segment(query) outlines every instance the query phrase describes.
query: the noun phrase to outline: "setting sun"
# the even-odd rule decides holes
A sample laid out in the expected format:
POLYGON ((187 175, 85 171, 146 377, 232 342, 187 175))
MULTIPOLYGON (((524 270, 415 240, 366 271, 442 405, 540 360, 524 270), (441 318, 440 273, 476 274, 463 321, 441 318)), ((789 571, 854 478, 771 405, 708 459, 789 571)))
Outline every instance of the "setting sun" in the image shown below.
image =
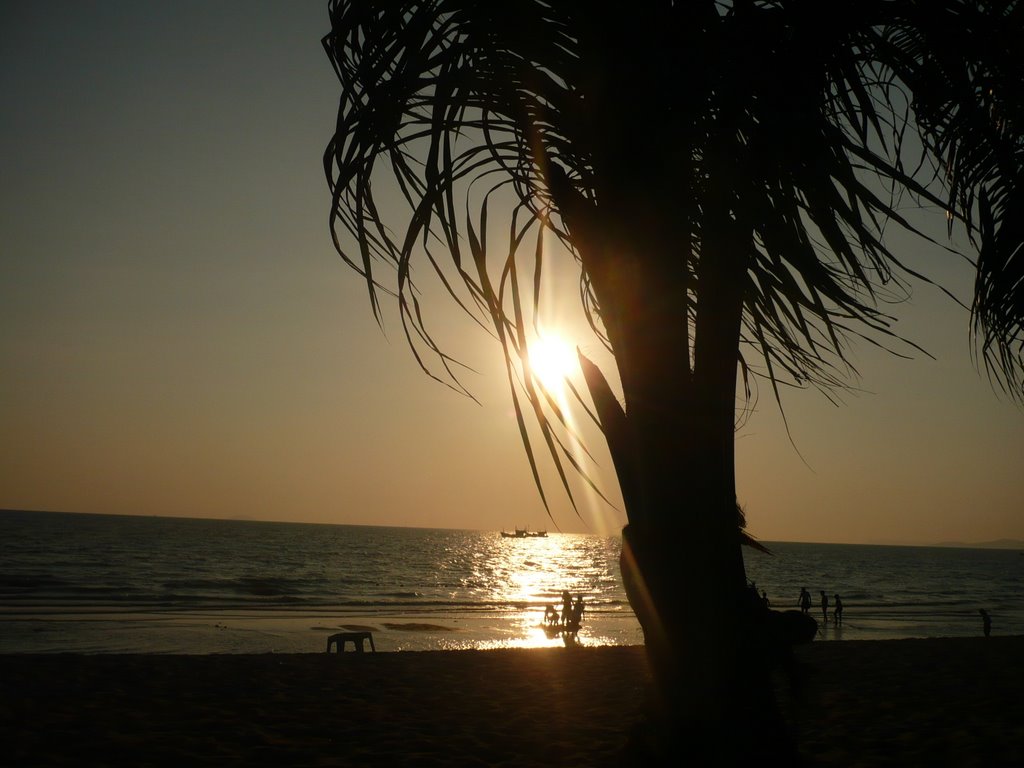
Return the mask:
POLYGON ((578 368, 578 362, 576 354, 571 345, 560 336, 553 334, 543 334, 529 346, 529 357, 534 373, 548 390, 556 390, 560 389, 565 379, 572 375, 578 368))

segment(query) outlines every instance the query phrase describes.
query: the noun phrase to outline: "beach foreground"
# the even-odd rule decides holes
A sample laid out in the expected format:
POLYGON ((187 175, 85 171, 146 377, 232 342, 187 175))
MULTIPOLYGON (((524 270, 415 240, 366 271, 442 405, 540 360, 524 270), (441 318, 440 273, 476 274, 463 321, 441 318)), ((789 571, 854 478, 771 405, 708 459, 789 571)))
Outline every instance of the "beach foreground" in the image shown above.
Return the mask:
MULTIPOLYGON (((649 678, 641 646, 595 648, 418 652, 356 655, 296 654, 179 656, 133 655, 0 655, 0 731, 6 764, 265 765, 611 765, 642 712, 649 678)), ((803 693, 795 698, 780 679, 781 695, 802 753, 811 765, 927 765, 976 766, 1024 764, 1024 637, 995 637, 816 643, 797 649, 809 675, 803 693)))

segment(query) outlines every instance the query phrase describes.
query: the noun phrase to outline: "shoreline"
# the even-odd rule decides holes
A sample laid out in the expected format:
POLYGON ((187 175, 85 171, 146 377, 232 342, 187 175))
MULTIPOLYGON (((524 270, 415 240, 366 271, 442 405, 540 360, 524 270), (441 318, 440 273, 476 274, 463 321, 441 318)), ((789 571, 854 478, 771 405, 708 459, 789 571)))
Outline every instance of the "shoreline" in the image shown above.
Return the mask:
MULTIPOLYGON (((114 610, 107 606, 73 610, 46 607, 9 609, 0 605, 0 654, 70 653, 97 654, 210 654, 317 653, 323 649, 328 635, 357 627, 374 632, 377 650, 390 652, 561 647, 561 642, 545 635, 543 607, 511 611, 484 610, 466 611, 399 609, 382 610, 314 611, 307 609, 223 609, 203 608, 114 610)), ((904 625, 869 627, 868 621, 854 611, 844 626, 821 625, 815 643, 881 641, 935 637, 978 638, 982 624, 976 612, 966 614, 955 624, 948 622, 927 635, 920 625, 912 635, 904 625)), ((630 610, 588 612, 578 635, 582 646, 632 646, 643 641, 640 626, 630 610)), ((1002 612, 995 615, 996 635, 1014 634, 1019 622, 1009 622, 1002 612)))
MULTIPOLYGON (((642 646, 400 652, 371 654, 221 654, 217 655, 13 654, 0 656, 0 731, 11 764, 84 765, 120 762, 156 765, 208 765, 236 762, 289 765, 611 765, 643 710, 649 676, 642 646)), ((809 765, 1024 765, 1024 636, 983 637, 817 642, 795 649, 808 678, 799 694, 780 681, 780 702, 809 765)))
MULTIPOLYGON (((294 610, 219 610, 186 609, 174 611, 115 611, 104 609, 88 611, 0 611, 0 654, 44 654, 68 652, 90 654, 211 654, 316 653, 322 651, 330 634, 356 627, 374 632, 377 649, 386 652, 559 647, 561 642, 548 638, 543 631, 543 607, 515 612, 386 610, 349 612, 294 610)), ((578 635, 582 644, 589 646, 628 646, 642 640, 641 629, 631 611, 595 611, 588 614, 578 635)))

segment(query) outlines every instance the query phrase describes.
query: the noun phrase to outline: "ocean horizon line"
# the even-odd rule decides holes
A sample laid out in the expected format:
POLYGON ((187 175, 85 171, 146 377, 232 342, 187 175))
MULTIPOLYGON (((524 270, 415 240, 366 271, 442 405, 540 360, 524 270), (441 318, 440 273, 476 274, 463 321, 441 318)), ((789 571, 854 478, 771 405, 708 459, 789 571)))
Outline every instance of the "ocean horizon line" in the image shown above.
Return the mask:
MULTIPOLYGON (((89 511, 17 508, 0 508, 0 514, 26 514, 67 515, 124 518, 153 518, 177 520, 284 525, 304 525, 334 527, 397 529, 424 531, 454 531, 480 533, 495 532, 509 529, 488 527, 470 528, 442 526, 422 526, 380 523, 335 522, 303 520, 267 519, 241 515, 222 517, 198 516, 137 512, 97 512, 89 511)), ((846 541, 828 541, 796 539, 772 539, 759 537, 759 541, 767 546, 779 544, 801 544, 827 546, 869 546, 905 548, 995 549, 1024 550, 1024 540, 1008 537, 979 541, 963 541, 949 540, 934 542, 920 542, 900 540, 846 541)), ((594 536, 605 538, 618 538, 618 533, 604 535, 590 531, 562 531, 557 528, 529 527, 528 530, 542 530, 550 534, 594 536)))

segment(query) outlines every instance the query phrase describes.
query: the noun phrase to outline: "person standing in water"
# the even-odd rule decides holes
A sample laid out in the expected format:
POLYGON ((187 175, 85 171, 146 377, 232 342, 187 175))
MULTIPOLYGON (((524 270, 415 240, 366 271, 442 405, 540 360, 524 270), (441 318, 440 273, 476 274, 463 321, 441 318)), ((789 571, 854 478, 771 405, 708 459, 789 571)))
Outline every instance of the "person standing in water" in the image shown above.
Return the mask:
POLYGON ((806 614, 809 613, 811 606, 811 598, 810 594, 805 587, 802 587, 800 592, 799 603, 802 613, 806 614))
POLYGON ((838 593, 834 595, 834 622, 836 626, 840 626, 842 622, 843 604, 840 596, 838 593))
POLYGON ((991 619, 988 613, 985 609, 979 609, 979 612, 982 618, 983 624, 983 631, 985 636, 989 638, 991 631, 991 619))
POLYGON ((828 617, 829 600, 824 590, 820 590, 821 598, 821 608, 823 616, 823 623, 827 625, 828 617))
POLYGON ((574 631, 578 631, 581 625, 584 611, 584 604, 582 594, 578 594, 573 604, 572 609, 571 625, 574 631))

